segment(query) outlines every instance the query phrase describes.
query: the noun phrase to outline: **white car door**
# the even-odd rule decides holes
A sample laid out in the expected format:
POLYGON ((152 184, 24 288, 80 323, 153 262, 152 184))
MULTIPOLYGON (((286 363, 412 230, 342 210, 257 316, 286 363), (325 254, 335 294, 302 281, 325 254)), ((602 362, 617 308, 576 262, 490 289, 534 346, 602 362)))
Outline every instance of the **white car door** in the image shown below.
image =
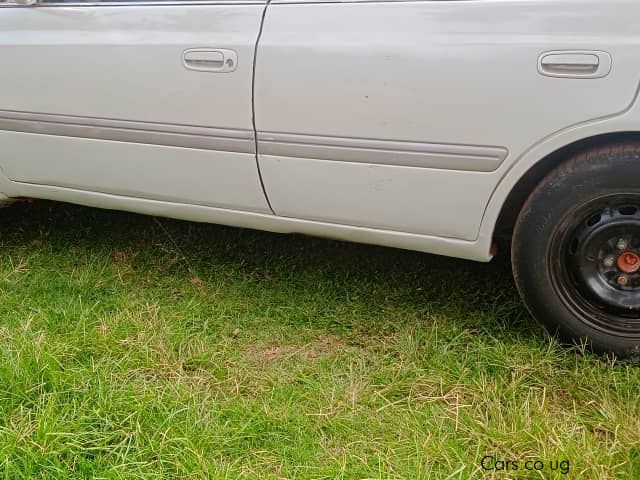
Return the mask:
POLYGON ((276 214, 320 221, 471 240, 477 237, 484 210, 501 177, 526 150, 546 137, 577 124, 624 111, 632 103, 640 77, 637 28, 630 20, 640 13, 638 0, 509 0, 338 2, 273 0, 268 9, 257 54, 255 96, 256 123, 260 167, 267 194, 276 214))
POLYGON ((256 165, 252 116, 252 81, 253 59, 265 2, 260 0, 196 2, 192 1, 62 2, 47 0, 26 8, 12 3, 0 4, 0 168, 12 181, 187 203, 269 213, 256 165))

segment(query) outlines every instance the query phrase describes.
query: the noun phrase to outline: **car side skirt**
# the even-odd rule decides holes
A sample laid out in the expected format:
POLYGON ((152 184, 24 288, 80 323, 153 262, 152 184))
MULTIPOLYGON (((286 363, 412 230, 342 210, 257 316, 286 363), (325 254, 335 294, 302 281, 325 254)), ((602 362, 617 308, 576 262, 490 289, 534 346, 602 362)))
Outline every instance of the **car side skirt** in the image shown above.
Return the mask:
POLYGON ((478 243, 456 239, 361 227, 327 223, 258 213, 212 207, 153 200, 59 187, 7 181, 3 189, 8 197, 18 196, 59 201, 99 208, 127 211, 156 216, 180 219, 191 221, 226 225, 235 227, 248 228, 280 233, 308 235, 358 243, 372 244, 486 262, 491 261, 492 255, 478 243))

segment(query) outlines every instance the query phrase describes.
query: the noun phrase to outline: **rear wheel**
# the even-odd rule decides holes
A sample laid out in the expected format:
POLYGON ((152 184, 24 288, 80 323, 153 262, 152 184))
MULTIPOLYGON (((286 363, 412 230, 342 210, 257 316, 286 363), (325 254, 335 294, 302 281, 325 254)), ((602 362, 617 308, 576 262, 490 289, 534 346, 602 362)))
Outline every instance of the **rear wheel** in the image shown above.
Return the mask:
POLYGON ((541 182, 527 200, 516 223, 512 244, 512 261, 516 284, 528 308, 551 332, 572 343, 585 344, 600 353, 614 353, 621 357, 640 356, 640 144, 618 144, 584 152, 562 164, 541 182))

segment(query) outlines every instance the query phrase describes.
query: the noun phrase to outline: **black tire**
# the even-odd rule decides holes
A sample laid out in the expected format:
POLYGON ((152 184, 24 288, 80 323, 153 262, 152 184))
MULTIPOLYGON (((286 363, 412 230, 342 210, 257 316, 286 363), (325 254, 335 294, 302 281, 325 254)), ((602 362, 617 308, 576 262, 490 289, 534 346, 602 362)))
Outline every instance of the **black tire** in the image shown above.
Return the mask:
POLYGON ((512 240, 512 262, 515 281, 522 298, 530 311, 550 332, 566 342, 585 346, 598 353, 611 353, 621 358, 640 358, 640 242, 640 143, 625 142, 587 150, 574 156, 561 164, 544 178, 527 199, 517 219, 512 240))

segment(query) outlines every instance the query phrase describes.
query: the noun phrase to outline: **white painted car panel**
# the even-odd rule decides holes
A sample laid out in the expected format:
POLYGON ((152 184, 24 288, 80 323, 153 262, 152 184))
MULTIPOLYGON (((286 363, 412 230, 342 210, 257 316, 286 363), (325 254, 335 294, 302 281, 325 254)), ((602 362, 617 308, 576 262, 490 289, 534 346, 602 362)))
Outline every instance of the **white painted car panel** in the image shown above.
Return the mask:
MULTIPOLYGON (((349 159, 339 154, 331 161, 314 161, 313 151, 302 158, 295 153, 277 158, 264 154, 259 137, 260 167, 273 210, 279 215, 472 240, 476 240, 488 198, 510 165, 537 141, 575 124, 624 111, 632 101, 640 80, 640 35, 628 18, 640 14, 640 2, 631 1, 614 2, 559 0, 503 0, 285 4, 282 0, 268 8, 257 56, 255 106, 257 131, 334 137, 339 144, 343 139, 358 139, 366 146, 368 139, 446 144, 463 147, 504 147, 510 154, 493 172, 475 171, 472 160, 463 173, 453 164, 438 170, 348 163, 349 159), (604 69, 593 72, 598 79, 579 71, 576 78, 552 78, 537 71, 543 53, 556 52, 583 53, 587 61, 602 55, 604 69)), ((388 165, 395 164, 396 151, 387 151, 388 165)), ((557 61, 567 62, 568 53, 557 61)))
POLYGON ((1 74, 0 109, 169 124, 191 125, 235 129, 252 129, 251 87, 253 55, 264 5, 177 5, 147 6, 142 3, 137 6, 47 6, 27 8, 3 8, 0 12, 0 54, 3 60, 1 74), (234 49, 238 54, 238 68, 232 73, 213 74, 191 71, 183 67, 183 55, 186 50, 199 47, 234 49))
POLYGON ((13 122, 4 128, 26 130, 21 133, 3 132, 1 163, 4 173, 12 180, 158 199, 263 212, 269 212, 256 167, 252 114, 252 79, 254 50, 264 6, 265 5, 214 5, 48 6, 28 8, 1 8, 0 13, 0 85, 0 123, 13 122), (201 71, 185 68, 184 55, 188 49, 233 50, 236 60, 231 71, 201 71), (206 148, 185 148, 195 136, 212 137, 209 131, 202 132, 203 127, 216 129, 215 138, 230 136, 244 145, 240 148, 208 144, 206 148), (47 115, 25 117, 17 127, 9 115, 13 112, 47 115), (102 141, 105 132, 120 134, 109 137, 126 141, 102 141), (89 133, 78 134, 76 125, 90 125, 89 133), (143 135, 156 135, 146 144, 143 135))
POLYGON ((0 192, 7 198, 26 196, 157 215, 282 232, 294 232, 423 251, 483 261, 489 260, 494 227, 506 198, 521 177, 542 158, 576 141, 612 132, 640 132, 640 112, 636 97, 640 80, 640 35, 630 19, 640 15, 640 3, 634 0, 487 0, 344 2, 307 1, 229 2, 76 4, 27 7, 0 4, 0 81, 0 192))
MULTIPOLYGON (((277 213, 289 217, 298 217, 324 222, 339 223, 428 235, 436 231, 442 236, 464 239, 469 235, 469 225, 459 221, 456 217, 475 205, 470 202, 487 194, 485 182, 470 179, 470 172, 321 160, 260 155, 260 165, 263 179, 268 190, 270 202, 277 213), (464 195, 456 195, 452 185, 466 184, 464 195), (299 201, 292 202, 293 197, 299 201)), ((474 173, 480 179, 485 174, 474 173)))
POLYGON ((217 152, 199 149, 187 149, 169 146, 119 142, 92 139, 0 131, 0 143, 3 147, 3 172, 11 179, 18 182, 57 186, 136 197, 262 212, 269 212, 261 187, 253 155, 231 152, 217 152))

